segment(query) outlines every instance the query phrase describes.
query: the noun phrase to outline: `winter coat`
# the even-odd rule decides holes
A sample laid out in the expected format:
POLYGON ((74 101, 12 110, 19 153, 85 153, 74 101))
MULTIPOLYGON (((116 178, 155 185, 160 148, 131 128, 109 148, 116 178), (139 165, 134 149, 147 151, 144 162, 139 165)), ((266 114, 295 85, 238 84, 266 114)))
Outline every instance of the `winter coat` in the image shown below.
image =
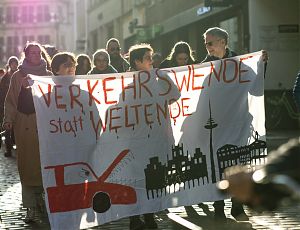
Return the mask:
MULTIPOLYGON (((38 136, 37 129, 36 116, 31 95, 31 88, 26 88, 22 87, 22 83, 25 76, 25 74, 19 70, 13 74, 5 102, 4 109, 4 123, 11 122, 13 125, 15 137, 15 141, 17 146, 17 164, 21 182, 23 185, 32 186, 42 186, 42 181, 39 148, 38 136), (21 105, 20 100, 25 103, 24 97, 22 96, 26 96, 27 106, 21 105), (22 94, 20 97, 20 93, 22 94)), ((45 70, 45 75, 52 75, 51 72, 45 70)))

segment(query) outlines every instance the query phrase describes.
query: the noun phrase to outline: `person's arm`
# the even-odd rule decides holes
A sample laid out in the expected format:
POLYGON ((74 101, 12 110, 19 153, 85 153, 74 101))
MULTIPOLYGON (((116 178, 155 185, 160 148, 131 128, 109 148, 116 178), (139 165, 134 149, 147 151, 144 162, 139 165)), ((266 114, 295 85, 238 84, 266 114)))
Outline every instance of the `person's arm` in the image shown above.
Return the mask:
POLYGON ((20 74, 22 73, 17 72, 12 75, 10 83, 7 94, 5 98, 4 107, 4 111, 3 128, 7 130, 9 130, 11 129, 14 122, 17 114, 17 110, 18 96, 20 91, 21 85, 19 73, 20 74))
POLYGON ((181 94, 178 88, 174 83, 170 77, 168 75, 166 71, 158 69, 156 69, 156 74, 158 78, 158 83, 160 87, 161 90, 160 91, 161 96, 166 96, 170 101, 172 98, 172 103, 179 99, 181 95, 181 94))

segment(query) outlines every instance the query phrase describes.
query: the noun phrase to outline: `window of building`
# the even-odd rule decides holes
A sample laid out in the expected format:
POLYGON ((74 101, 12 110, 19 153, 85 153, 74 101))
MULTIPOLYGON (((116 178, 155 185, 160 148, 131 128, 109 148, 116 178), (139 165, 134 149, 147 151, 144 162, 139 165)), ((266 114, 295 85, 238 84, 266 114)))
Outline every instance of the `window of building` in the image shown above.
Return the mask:
POLYGON ((29 5, 28 8, 28 22, 31 23, 35 22, 34 13, 34 7, 31 5, 29 5))
POLYGON ((13 6, 15 7, 12 7, 12 22, 14 23, 18 23, 19 19, 19 8, 17 6, 13 6))
POLYGON ((0 24, 3 24, 4 22, 4 10, 1 6, 0 8, 0 24))
POLYGON ((7 57, 12 56, 13 54, 13 38, 12 36, 8 36, 7 39, 6 53, 7 57))
POLYGON ((238 51, 239 49, 238 44, 239 46, 239 36, 238 27, 239 23, 238 22, 238 17, 233 17, 231 18, 230 18, 221 22, 220 23, 220 27, 226 30, 230 36, 229 38, 228 45, 232 50, 238 51))
POLYGON ((27 23, 28 21, 28 6, 22 6, 21 11, 21 20, 23 23, 27 23))
POLYGON ((33 23, 35 21, 34 14, 34 7, 31 5, 24 5, 26 6, 22 6, 21 11, 21 19, 22 23, 33 23))
POLYGON ((37 21, 40 22, 49 22, 51 19, 49 8, 49 6, 47 5, 40 5, 38 6, 37 7, 37 21))
POLYGON ((13 15, 12 12, 12 7, 8 6, 6 10, 6 23, 12 23, 12 19, 13 15))

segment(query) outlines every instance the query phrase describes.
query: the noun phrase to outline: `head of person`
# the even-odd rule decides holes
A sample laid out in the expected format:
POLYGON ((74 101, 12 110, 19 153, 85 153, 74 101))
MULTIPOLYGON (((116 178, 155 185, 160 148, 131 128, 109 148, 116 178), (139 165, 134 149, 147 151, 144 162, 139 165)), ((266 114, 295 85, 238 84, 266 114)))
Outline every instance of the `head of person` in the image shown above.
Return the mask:
POLYGON ((76 70, 76 74, 80 75, 87 74, 91 69, 91 61, 89 56, 85 54, 79 54, 76 58, 77 63, 76 70))
POLYGON ((121 57, 120 50, 121 52, 120 44, 119 40, 115 38, 112 38, 108 40, 106 44, 106 50, 112 59, 113 59, 121 57))
POLYGON ((18 68, 19 62, 18 58, 16 56, 12 56, 8 59, 8 63, 7 63, 11 72, 15 72, 18 68))
POLYGON ((97 50, 93 55, 93 63, 97 70, 98 69, 99 71, 103 71, 107 69, 110 64, 110 56, 106 50, 104 49, 99 49, 101 50, 97 50))
POLYGON ((226 52, 226 50, 228 43, 229 36, 226 30, 222 29, 218 27, 214 27, 207 30, 206 30, 204 34, 203 34, 205 46, 207 51, 209 55, 214 56, 219 58, 223 58, 226 52))
POLYGON ((43 47, 46 51, 50 57, 52 59, 54 55, 58 53, 58 51, 55 46, 49 44, 45 44, 44 46, 43 44, 43 47))
POLYGON ((172 49, 168 59, 174 61, 172 62, 176 64, 176 66, 182 66, 186 65, 191 64, 194 62, 194 57, 193 57, 191 48, 188 43, 181 41, 179 42, 177 42, 172 49))
POLYGON ((159 68, 160 65, 162 61, 162 55, 159 53, 157 52, 152 55, 153 63, 153 68, 159 68))
POLYGON ((69 52, 60 52, 53 56, 53 58, 51 64, 52 71, 54 75, 70 76, 74 76, 75 75, 76 65, 76 59, 74 54, 69 52))
POLYGON ((131 47, 130 46, 129 53, 129 60, 131 68, 132 68, 139 71, 141 70, 150 71, 153 67, 153 62, 152 57, 153 51, 152 47, 148 44, 139 44, 131 47))
POLYGON ((28 42, 25 46, 23 50, 24 56, 24 60, 26 60, 29 65, 34 66, 40 65, 42 62, 42 47, 39 43, 35 42, 28 42))

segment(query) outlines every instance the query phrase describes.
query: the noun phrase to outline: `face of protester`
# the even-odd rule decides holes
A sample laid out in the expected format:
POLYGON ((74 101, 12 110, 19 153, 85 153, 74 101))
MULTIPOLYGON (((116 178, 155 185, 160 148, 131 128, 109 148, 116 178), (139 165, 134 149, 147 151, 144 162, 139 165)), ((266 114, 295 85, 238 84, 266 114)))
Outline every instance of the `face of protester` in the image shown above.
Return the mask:
POLYGON ((95 66, 98 70, 103 71, 108 68, 108 60, 105 56, 101 55, 99 55, 95 60, 94 65, 95 63, 95 66))
POLYGON ((112 59, 115 58, 121 57, 120 56, 120 49, 121 51, 119 44, 116 42, 110 42, 108 46, 107 51, 112 59))
POLYGON ((64 63, 60 65, 58 71, 56 73, 57 75, 61 75, 61 76, 65 75, 70 76, 74 76, 75 74, 76 67, 76 63, 70 58, 68 58, 67 62, 64 63))
POLYGON ((178 53, 175 58, 175 60, 178 66, 182 66, 187 65, 189 57, 188 54, 184 53, 178 53))
POLYGON ((150 71, 153 67, 152 52, 150 51, 146 51, 144 55, 142 61, 138 60, 135 61, 136 66, 136 70, 140 71, 142 70, 146 71, 150 71))
POLYGON ((9 65, 11 71, 14 72, 17 70, 18 66, 18 62, 14 61, 12 61, 9 65))
POLYGON ((26 59, 30 64, 35 66, 40 64, 41 62, 41 58, 42 58, 41 54, 41 50, 38 46, 34 45, 33 46, 29 46, 27 49, 26 54, 26 59))
POLYGON ((217 57, 221 59, 222 58, 223 58, 226 52, 226 44, 225 39, 220 38, 215 36, 209 35, 211 34, 206 34, 205 39, 204 38, 205 42, 206 49, 209 55, 217 57))

